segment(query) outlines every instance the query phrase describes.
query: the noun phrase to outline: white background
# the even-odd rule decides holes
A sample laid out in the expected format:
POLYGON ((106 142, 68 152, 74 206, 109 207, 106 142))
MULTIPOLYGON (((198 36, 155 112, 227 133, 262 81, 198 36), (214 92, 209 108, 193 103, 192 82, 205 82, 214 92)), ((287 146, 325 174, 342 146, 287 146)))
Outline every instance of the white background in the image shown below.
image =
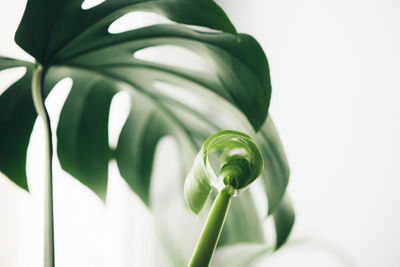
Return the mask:
MULTIPOLYGON (((259 262, 257 266, 344 266, 342 261, 353 262, 362 267, 400 267, 400 215, 399 211, 400 195, 400 118, 400 2, 395 0, 338 0, 334 1, 314 0, 219 0, 239 31, 252 34, 259 40, 269 58, 273 88, 272 102, 270 112, 275 121, 286 149, 292 172, 289 190, 295 205, 297 216, 293 239, 315 239, 314 245, 305 243, 290 247, 264 262, 259 262)), ((60 171, 56 171, 56 203, 62 212, 56 213, 58 228, 58 250, 69 251, 73 260, 65 252, 58 255, 59 266, 148 266, 152 236, 142 234, 151 228, 149 216, 136 198, 117 177, 108 195, 119 195, 105 207, 84 187, 60 171), (124 240, 123 244, 99 245, 98 240, 124 240), (132 229, 132 235, 139 237, 140 241, 125 238, 125 229, 132 229), (92 261, 94 255, 100 259, 98 263, 92 261), (131 212, 126 213, 122 207, 129 207, 131 212), (113 227, 110 233, 102 231, 113 227), (144 214, 138 219, 137 213, 144 214)), ((0 177, 0 266, 11 267, 41 266, 41 231, 40 168, 34 163, 27 163, 33 174, 29 176, 32 196, 17 188, 4 177, 0 177)), ((13 42, 13 36, 24 9, 25 0, 0 0, 0 54, 29 59, 13 42)), ((38 137, 30 149, 40 151, 40 123, 35 133, 38 137)), ((13 75, 1 73, 0 80, 8 79, 13 75)), ((61 100, 64 93, 57 95, 61 100)))

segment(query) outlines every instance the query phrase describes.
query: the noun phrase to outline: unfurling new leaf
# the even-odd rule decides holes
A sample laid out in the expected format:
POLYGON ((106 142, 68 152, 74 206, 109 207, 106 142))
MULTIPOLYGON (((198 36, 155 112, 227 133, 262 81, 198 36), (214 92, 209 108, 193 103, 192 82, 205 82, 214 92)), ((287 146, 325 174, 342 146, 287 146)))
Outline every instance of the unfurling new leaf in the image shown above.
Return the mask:
POLYGON ((223 130, 209 137, 205 142, 195 159, 193 166, 189 172, 185 182, 184 191, 185 198, 190 209, 196 214, 201 210, 208 198, 213 187, 220 189, 227 187, 234 195, 244 189, 260 175, 263 169, 263 161, 261 153, 257 146, 248 135, 237 131, 229 130, 223 130), (211 165, 210 158, 215 152, 220 157, 219 164, 219 173, 216 175, 216 167, 211 165))

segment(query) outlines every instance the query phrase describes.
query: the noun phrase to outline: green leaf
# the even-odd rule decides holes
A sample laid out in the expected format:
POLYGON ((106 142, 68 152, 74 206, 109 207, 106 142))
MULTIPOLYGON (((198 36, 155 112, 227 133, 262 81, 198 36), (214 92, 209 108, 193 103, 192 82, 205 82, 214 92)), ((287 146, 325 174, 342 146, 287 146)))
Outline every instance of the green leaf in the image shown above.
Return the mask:
POLYGON ((288 195, 285 195, 283 199, 275 211, 273 215, 275 229, 276 235, 276 242, 275 249, 279 249, 287 240, 293 227, 295 219, 294 209, 288 195))
MULTIPOLYGON (((29 0, 22 20, 17 31, 15 38, 16 42, 26 51, 33 56, 46 67, 52 64, 53 59, 67 47, 72 44, 84 34, 93 32, 99 29, 98 25, 108 25, 115 20, 125 14, 134 11, 150 11, 162 14, 174 21, 187 24, 203 26, 231 33, 235 33, 235 29, 220 7, 210 0, 199 0, 195 1, 187 0, 108 0, 88 10, 81 9, 82 0, 61 0, 57 1, 49 0, 29 0)), ((98 42, 101 36, 92 41, 98 42)))
POLYGON ((26 67, 26 72, 23 77, 10 86, 5 92, 0 95, 0 170, 16 184, 27 191, 28 189, 26 170, 26 153, 34 123, 37 116, 33 103, 31 91, 31 83, 33 68, 34 67, 32 63, 25 62, 4 57, 0 57, 0 71, 17 67, 26 67))
POLYGON ((192 211, 197 214, 202 208, 208 199, 211 192, 212 188, 221 188, 226 186, 237 192, 244 189, 259 176, 263 168, 263 162, 261 154, 256 144, 251 140, 249 136, 240 132, 229 130, 223 130, 207 138, 195 159, 192 168, 189 172, 185 181, 184 194, 187 204, 192 211), (213 169, 209 158, 213 153, 221 153, 217 156, 221 159, 213 169), (215 169, 219 167, 219 172, 215 169))
MULTIPOLYGON (((65 77, 72 77, 73 86, 62 111, 57 132, 58 142, 58 155, 62 167, 104 199, 106 193, 108 166, 109 160, 116 159, 121 174, 131 188, 148 206, 152 203, 150 193, 152 165, 156 145, 164 135, 173 135, 179 144, 184 165, 190 166, 196 153, 208 136, 222 129, 228 128, 244 131, 258 143, 264 159, 265 168, 260 177, 268 199, 269 213, 274 215, 281 222, 288 222, 292 213, 279 208, 288 180, 289 170, 283 149, 272 121, 267 117, 271 91, 268 62, 263 50, 254 38, 245 34, 237 34, 232 24, 219 6, 210 0, 108 0, 88 10, 81 10, 82 0, 29 0, 24 15, 15 37, 17 43, 43 65, 45 73, 45 93, 49 92, 58 81, 65 77), (132 55, 147 48, 171 45, 190 50, 202 57, 208 63, 209 72, 205 73, 139 59, 132 55), (118 90, 128 90, 132 99, 132 110, 119 138, 117 147, 114 152, 108 145, 108 124, 109 106, 113 97, 118 90), (107 29, 115 20, 132 11, 148 11, 157 13, 181 24, 169 25, 155 25, 117 34, 110 34, 107 29), (188 92, 196 100, 207 102, 214 99, 222 109, 210 109, 205 112, 199 111, 196 106, 185 100, 188 92), (213 33, 189 29, 183 24, 202 26, 219 31, 213 33), (156 85, 158 81, 173 89, 180 88, 172 93, 156 85)), ((22 66, 27 67, 27 73, 0 96, 0 170, 21 187, 27 189, 25 169, 26 150, 36 114, 30 95, 30 83, 33 64, 0 57, 0 69, 22 66)), ((242 241, 261 242, 261 220, 251 221, 255 212, 254 203, 246 205, 240 200, 233 200, 231 216, 227 218, 224 246, 242 241), (242 231, 238 228, 245 224, 251 224, 253 230, 242 231), (245 206, 247 212, 241 213, 245 206)), ((291 230, 283 223, 279 227, 279 239, 284 240, 291 230)), ((249 191, 243 197, 250 197, 249 191)))
MULTIPOLYGON (((220 96, 241 110, 256 130, 260 128, 266 117, 271 94, 268 64, 264 53, 259 45, 252 37, 242 34, 238 38, 230 34, 220 33, 205 33, 192 30, 176 25, 155 25, 115 35, 105 33, 101 39, 97 39, 100 29, 95 31, 91 28, 85 35, 81 37, 76 45, 70 47, 60 54, 53 60, 58 64, 63 64, 72 68, 85 69, 102 73, 109 78, 122 80, 148 93, 153 93, 154 80, 182 86, 193 91, 199 86, 220 96), (145 48, 161 46, 170 45, 186 48, 203 57, 209 64, 215 74, 205 74, 174 67, 136 59, 131 55, 145 48)), ((104 29, 107 25, 102 25, 104 29)))
MULTIPOLYGON (((181 0, 157 1, 141 1, 109 0, 88 10, 82 10, 80 6, 82 1, 70 0, 66 1, 30 0, 16 35, 16 42, 45 66, 45 84, 53 84, 58 79, 70 76, 73 80, 73 87, 61 114, 58 132, 58 155, 63 168, 104 198, 107 179, 107 168, 105 164, 116 156, 122 176, 145 203, 149 203, 149 191, 152 158, 157 141, 165 134, 172 134, 192 150, 197 150, 206 137, 204 130, 213 127, 209 116, 205 128, 193 127, 191 122, 181 120, 182 113, 193 107, 179 104, 179 95, 170 95, 165 90, 158 88, 155 82, 161 82, 184 88, 200 99, 210 93, 232 104, 244 114, 254 129, 259 129, 266 118, 271 93, 267 59, 259 44, 250 36, 243 34, 237 35, 232 25, 220 8, 212 1, 207 0, 197 1, 181 0), (140 123, 140 119, 132 115, 124 129, 114 156, 107 144, 107 126, 108 106, 115 91, 128 89, 134 98, 140 95, 144 102, 148 102, 148 111, 156 116, 145 124, 140 123), (213 73, 209 74, 138 59, 132 55, 136 52, 149 47, 156 47, 162 45, 172 45, 189 49, 203 57, 211 66, 213 73), (107 30, 111 23, 125 14, 136 10, 142 10, 160 13, 177 22, 208 27, 226 32, 213 33, 196 31, 180 25, 155 25, 117 34, 110 34, 107 30), (129 139, 127 135, 142 133, 144 124, 151 132, 147 134, 149 139, 129 139), (164 129, 154 125, 159 119, 162 113, 164 129), (135 147, 136 151, 128 151, 127 147, 135 147), (137 140, 146 142, 139 146, 137 140), (178 103, 178 112, 174 103, 178 103), (130 164, 134 159, 138 163, 130 164)), ((45 90, 50 90, 51 86, 47 86, 45 90)))
POLYGON ((259 146, 263 156, 264 162, 264 168, 261 176, 261 180, 268 199, 268 214, 271 215, 279 205, 285 193, 289 178, 290 173, 287 159, 281 142, 277 131, 271 117, 268 117, 257 135, 253 136, 254 139, 259 146))
POLYGON ((132 95, 131 102, 132 107, 131 112, 121 132, 116 151, 118 166, 122 175, 135 193, 148 205, 150 205, 150 180, 156 146, 159 140, 165 135, 170 133, 168 124, 163 116, 153 108, 151 102, 147 99, 139 94, 132 95))
POLYGON ((101 199, 105 200, 107 187, 108 167, 108 163, 112 155, 108 143, 108 128, 109 110, 112 98, 117 91, 113 83, 94 75, 90 76, 83 72, 70 73, 74 80, 73 86, 61 112, 57 133, 59 141, 58 144, 59 157, 61 165, 64 169, 68 170, 71 175, 78 178, 84 184, 93 190, 101 199))

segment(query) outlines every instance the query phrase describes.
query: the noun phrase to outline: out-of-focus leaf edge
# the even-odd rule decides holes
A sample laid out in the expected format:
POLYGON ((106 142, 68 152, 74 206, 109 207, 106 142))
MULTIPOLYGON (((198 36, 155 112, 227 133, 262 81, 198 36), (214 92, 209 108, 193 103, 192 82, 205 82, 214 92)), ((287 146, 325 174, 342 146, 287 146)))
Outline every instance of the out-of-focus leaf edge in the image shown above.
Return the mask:
POLYGON ((31 81, 34 64, 20 60, 0 56, 0 71, 20 67, 26 68, 26 73, 6 89, 0 96, 0 171, 19 187, 29 192, 27 180, 26 167, 26 154, 33 126, 37 116, 31 95, 31 81))

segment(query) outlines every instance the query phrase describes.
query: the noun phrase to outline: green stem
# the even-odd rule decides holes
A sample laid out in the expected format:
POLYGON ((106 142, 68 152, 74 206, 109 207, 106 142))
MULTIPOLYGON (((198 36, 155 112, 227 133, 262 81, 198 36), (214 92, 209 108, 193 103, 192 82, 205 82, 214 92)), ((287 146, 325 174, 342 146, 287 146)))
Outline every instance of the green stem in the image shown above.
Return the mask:
POLYGON ((52 134, 49 115, 45 107, 43 93, 43 80, 44 72, 42 66, 38 64, 35 68, 32 79, 32 95, 35 108, 40 117, 43 119, 45 129, 46 147, 46 169, 44 185, 44 261, 44 267, 55 267, 54 254, 54 233, 53 210, 53 199, 52 176, 52 156, 53 152, 52 143, 52 134))
POLYGON ((208 267, 210 262, 218 241, 220 236, 223 225, 230 205, 232 194, 228 188, 223 188, 217 196, 213 204, 195 249, 189 264, 188 267, 208 267))

